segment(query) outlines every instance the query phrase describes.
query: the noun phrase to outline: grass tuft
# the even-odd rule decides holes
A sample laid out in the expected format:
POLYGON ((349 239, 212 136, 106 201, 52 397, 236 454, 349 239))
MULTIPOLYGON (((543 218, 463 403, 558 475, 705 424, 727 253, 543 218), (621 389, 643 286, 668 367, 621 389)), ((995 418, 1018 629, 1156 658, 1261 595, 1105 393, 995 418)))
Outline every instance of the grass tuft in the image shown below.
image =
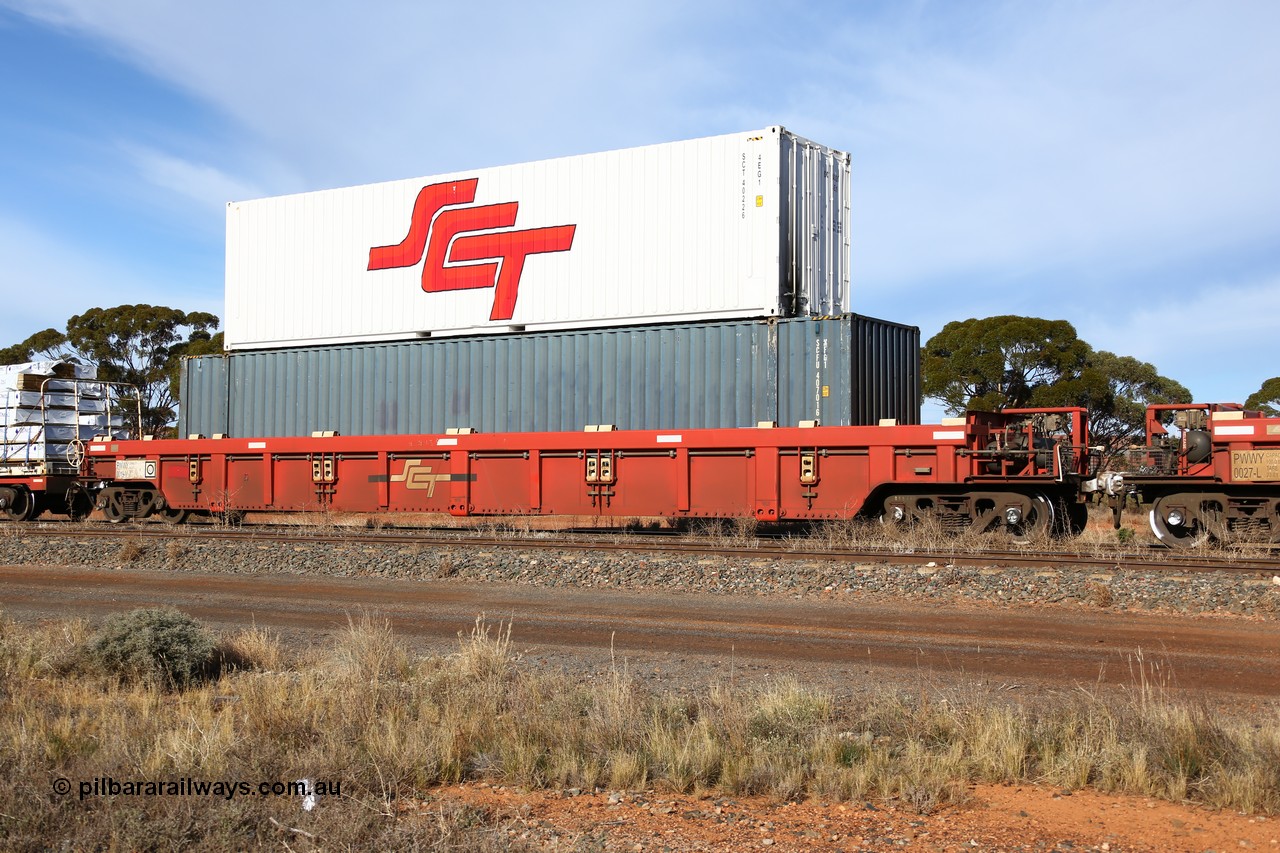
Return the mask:
POLYGON ((146 550, 146 544, 139 538, 133 537, 123 541, 118 552, 118 560, 122 563, 129 563, 137 561, 142 557, 146 550))

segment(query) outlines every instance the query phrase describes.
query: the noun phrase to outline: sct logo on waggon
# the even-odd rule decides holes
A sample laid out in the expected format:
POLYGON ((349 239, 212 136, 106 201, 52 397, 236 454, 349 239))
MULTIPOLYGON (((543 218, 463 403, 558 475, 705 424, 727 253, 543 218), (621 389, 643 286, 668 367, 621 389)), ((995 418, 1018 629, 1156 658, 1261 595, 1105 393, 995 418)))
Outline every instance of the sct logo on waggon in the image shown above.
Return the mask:
POLYGON ((407 236, 398 244, 370 248, 368 270, 411 267, 423 261, 422 287, 427 293, 492 287, 496 290, 489 320, 509 320, 513 316, 525 260, 531 254, 568 251, 572 246, 576 225, 570 225, 514 230, 519 202, 473 206, 479 178, 426 185, 417 195, 407 236))

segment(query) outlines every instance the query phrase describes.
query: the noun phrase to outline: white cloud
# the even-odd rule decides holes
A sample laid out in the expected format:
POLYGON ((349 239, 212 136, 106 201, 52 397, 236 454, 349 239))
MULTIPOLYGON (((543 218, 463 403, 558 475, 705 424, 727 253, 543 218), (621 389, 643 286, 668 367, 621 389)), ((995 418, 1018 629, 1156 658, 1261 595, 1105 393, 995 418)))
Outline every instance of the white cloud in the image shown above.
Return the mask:
POLYGON ((987 272, 1013 278, 1048 268, 1088 267, 1096 257, 1158 256, 1273 236, 1280 199, 1280 173, 1270 152, 1280 146, 1280 114, 1272 107, 1280 57, 1271 47, 1280 28, 1280 5, 1237 2, 1231 15, 1212 5, 1167 3, 992 5, 915 4, 877 15, 862 9, 814 12, 749 4, 692 11, 680 4, 345 4, 222 4, 195 9, 182 3, 62 1, 27 5, 27 13, 97 35, 132 62, 213 104, 245 130, 243 156, 263 145, 256 179, 237 178, 275 194, 681 138, 787 120, 799 132, 854 151, 855 265, 871 286, 987 272))
POLYGON ((143 179, 154 186, 187 200, 197 202, 202 209, 222 207, 226 202, 254 198, 264 194, 258 187, 229 175, 211 165, 191 162, 163 152, 137 145, 125 145, 125 152, 143 179))
POLYGON ((129 62, 193 94, 233 119, 246 133, 245 148, 261 144, 271 151, 265 181, 272 192, 287 192, 509 162, 514 156, 530 159, 617 146, 669 140, 672 117, 662 118, 662 102, 694 81, 713 74, 692 51, 681 54, 653 34, 670 23, 676 3, 626 7, 584 2, 556 4, 374 4, 312 3, 307 5, 226 3, 197 7, 182 4, 64 0, 22 6, 28 15, 97 37, 129 62))

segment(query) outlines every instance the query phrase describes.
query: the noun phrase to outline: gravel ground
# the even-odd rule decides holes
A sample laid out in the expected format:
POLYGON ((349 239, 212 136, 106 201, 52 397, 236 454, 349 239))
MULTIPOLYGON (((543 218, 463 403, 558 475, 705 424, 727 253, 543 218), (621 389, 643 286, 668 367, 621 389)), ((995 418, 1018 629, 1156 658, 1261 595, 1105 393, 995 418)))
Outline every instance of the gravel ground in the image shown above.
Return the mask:
POLYGON ((834 563, 820 560, 780 560, 570 551, 523 545, 499 549, 469 546, 299 544, 196 539, 158 541, 137 537, 117 542, 73 537, 28 536, 9 529, 0 534, 0 563, 57 565, 175 571, 210 571, 243 574, 268 572, 301 575, 506 582, 539 586, 697 592, 736 595, 897 600, 1029 605, 1044 604, 1125 610, 1236 615, 1280 620, 1280 577, 1231 573, 1182 574, 1119 568, 1105 573, 1075 568, 1014 569, 834 563))

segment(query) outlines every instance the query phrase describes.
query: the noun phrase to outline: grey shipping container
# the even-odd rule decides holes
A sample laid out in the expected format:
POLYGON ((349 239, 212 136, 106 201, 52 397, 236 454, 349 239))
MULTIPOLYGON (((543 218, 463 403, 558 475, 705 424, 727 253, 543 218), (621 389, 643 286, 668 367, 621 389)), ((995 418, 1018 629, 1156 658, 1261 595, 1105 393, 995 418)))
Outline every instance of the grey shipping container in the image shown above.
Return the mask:
POLYGON ((903 424, 920 423, 919 329, 854 314, 831 318, 732 321, 247 351, 193 358, 184 361, 179 435, 220 433, 238 437, 304 436, 319 430, 336 430, 342 435, 441 433, 451 427, 471 427, 483 432, 579 431, 588 424, 612 424, 621 429, 674 429, 750 427, 764 420, 792 426, 805 419, 828 425, 872 424, 889 417, 903 424))

